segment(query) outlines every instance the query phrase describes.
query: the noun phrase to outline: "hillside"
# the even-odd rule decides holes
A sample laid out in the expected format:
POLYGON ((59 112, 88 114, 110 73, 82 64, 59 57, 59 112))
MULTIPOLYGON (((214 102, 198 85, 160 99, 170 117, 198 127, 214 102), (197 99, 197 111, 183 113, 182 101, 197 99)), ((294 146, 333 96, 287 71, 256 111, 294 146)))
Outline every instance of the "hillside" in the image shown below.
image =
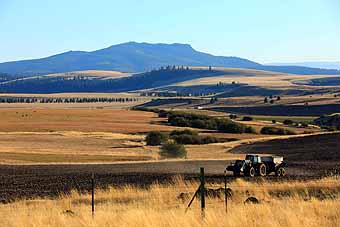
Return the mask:
POLYGON ((154 88, 197 78, 204 77, 217 76, 225 73, 222 71, 218 70, 179 68, 174 69, 172 68, 167 69, 154 70, 149 72, 131 75, 117 72, 106 73, 106 77, 104 71, 100 76, 98 71, 95 73, 88 73, 75 72, 42 76, 37 76, 12 80, 0 83, 0 91, 3 93, 50 93, 73 92, 124 92, 154 88))
POLYGON ((27 76, 42 75, 65 72, 89 70, 109 70, 125 72, 145 72, 162 66, 173 65, 196 66, 206 66, 259 69, 280 72, 302 74, 340 74, 339 70, 330 70, 293 66, 266 66, 243 58, 233 57, 216 56, 209 54, 197 51, 187 44, 156 44, 129 42, 90 52, 82 51, 71 51, 40 59, 29 60, 1 63, 0 66, 0 72, 7 73, 19 76, 27 76))
POLYGON ((340 114, 334 114, 330 115, 322 116, 314 120, 314 123, 322 127, 330 127, 336 129, 340 129, 340 114))
MULTIPOLYGON (((0 81, 0 92, 5 93, 53 93, 76 92, 125 92, 138 91, 156 93, 176 94, 185 96, 192 95, 200 95, 214 94, 220 97, 251 96, 290 95, 321 93, 339 92, 340 87, 328 87, 324 88, 308 86, 299 81, 307 81, 316 77, 308 75, 294 75, 261 70, 234 68, 208 67, 178 67, 162 67, 158 69, 142 73, 131 74, 114 71, 106 71, 92 70, 63 73, 50 74, 42 76, 35 76, 10 80, 6 76, 4 81, 0 81)), ((318 76, 319 79, 326 78, 330 78, 330 76, 318 76)))

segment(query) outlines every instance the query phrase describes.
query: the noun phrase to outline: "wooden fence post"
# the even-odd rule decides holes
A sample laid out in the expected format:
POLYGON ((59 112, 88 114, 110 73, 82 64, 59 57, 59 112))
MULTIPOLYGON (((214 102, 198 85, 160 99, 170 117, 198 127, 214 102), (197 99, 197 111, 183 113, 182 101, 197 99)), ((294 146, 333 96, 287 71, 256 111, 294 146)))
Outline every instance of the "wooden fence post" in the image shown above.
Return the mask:
POLYGON ((204 218, 205 201, 205 182, 204 169, 202 166, 200 169, 200 177, 201 185, 200 189, 201 203, 201 207, 202 217, 204 218))
POLYGON ((224 174, 224 188, 225 196, 225 200, 226 214, 228 211, 228 201, 227 186, 227 172, 225 169, 224 174))
POLYGON ((95 208, 94 193, 95 185, 94 178, 94 174, 93 172, 91 179, 91 190, 92 188, 91 192, 93 193, 91 193, 92 201, 91 199, 92 203, 91 201, 92 207, 92 216, 94 216, 95 208))

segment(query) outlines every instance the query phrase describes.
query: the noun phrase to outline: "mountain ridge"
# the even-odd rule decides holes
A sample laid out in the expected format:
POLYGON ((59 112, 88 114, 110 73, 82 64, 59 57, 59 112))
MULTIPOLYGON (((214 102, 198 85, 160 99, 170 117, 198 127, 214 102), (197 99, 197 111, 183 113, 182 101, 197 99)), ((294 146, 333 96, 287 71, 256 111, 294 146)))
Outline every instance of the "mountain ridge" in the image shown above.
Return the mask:
POLYGON ((201 66, 240 68, 267 70, 278 72, 302 74, 340 74, 340 70, 320 69, 297 66, 268 66, 243 58, 231 56, 217 56, 195 50, 190 44, 175 43, 171 44, 159 43, 154 44, 150 43, 127 42, 92 51, 70 51, 43 58, 10 62, 0 63, 0 72, 20 76, 29 76, 87 70, 108 70, 126 72, 143 72, 168 65, 201 66))

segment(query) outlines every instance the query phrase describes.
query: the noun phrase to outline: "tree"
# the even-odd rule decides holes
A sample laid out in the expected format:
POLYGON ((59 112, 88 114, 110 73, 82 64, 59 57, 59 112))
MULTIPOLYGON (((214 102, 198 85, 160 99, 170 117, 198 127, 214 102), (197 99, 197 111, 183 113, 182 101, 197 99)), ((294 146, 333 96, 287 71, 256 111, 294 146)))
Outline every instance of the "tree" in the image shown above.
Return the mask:
POLYGON ((187 154, 187 152, 184 146, 185 145, 179 144, 175 143, 177 142, 170 141, 162 145, 161 149, 160 154, 162 157, 175 158, 186 158, 187 154))
POLYGON ((235 114, 230 114, 229 117, 231 119, 237 119, 239 117, 235 114))
POLYGON ((249 116, 244 116, 242 119, 242 121, 253 121, 253 117, 249 116))
POLYGON ((285 119, 283 122, 284 125, 291 125, 295 122, 289 119, 285 119))
POLYGON ((264 103, 268 103, 268 98, 266 97, 265 96, 264 103))
POLYGON ((146 144, 151 146, 155 146, 160 145, 166 141, 167 140, 167 136, 165 134, 158 131, 152 131, 148 133, 146 137, 146 144))

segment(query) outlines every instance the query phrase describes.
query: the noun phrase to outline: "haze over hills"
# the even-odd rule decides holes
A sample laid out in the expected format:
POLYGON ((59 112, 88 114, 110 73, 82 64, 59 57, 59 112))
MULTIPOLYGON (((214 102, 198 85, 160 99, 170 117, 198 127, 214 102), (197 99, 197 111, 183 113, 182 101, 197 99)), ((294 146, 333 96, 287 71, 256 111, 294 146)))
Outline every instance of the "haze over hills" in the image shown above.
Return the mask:
POLYGON ((340 61, 306 61, 308 62, 304 62, 286 63, 271 63, 267 65, 287 66, 298 66, 309 67, 327 69, 336 69, 340 70, 340 61))
POLYGON ((25 76, 44 75, 48 74, 66 72, 88 70, 111 70, 125 72, 145 72, 162 66, 173 65, 196 66, 213 66, 267 70, 278 72, 301 74, 340 74, 340 70, 319 69, 297 66, 267 66, 245 59, 237 57, 231 57, 217 56, 197 51, 187 44, 156 44, 130 42, 116 45, 110 47, 90 52, 82 51, 71 51, 44 58, 38 59, 0 63, 0 72, 18 76, 25 76))

